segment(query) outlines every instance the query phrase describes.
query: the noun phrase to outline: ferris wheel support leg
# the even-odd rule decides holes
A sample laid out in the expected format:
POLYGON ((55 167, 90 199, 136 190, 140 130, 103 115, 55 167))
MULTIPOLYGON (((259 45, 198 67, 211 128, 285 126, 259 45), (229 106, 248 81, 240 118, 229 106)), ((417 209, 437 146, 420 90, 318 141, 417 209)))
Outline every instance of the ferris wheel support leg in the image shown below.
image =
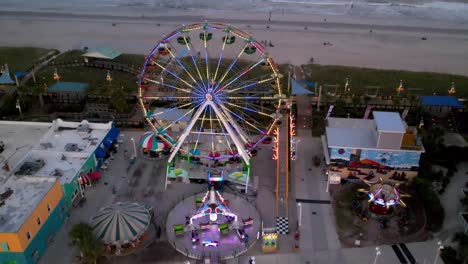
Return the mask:
POLYGON ((223 110, 224 106, 225 105, 219 104, 221 105, 221 109, 220 109, 231 121, 230 123, 239 134, 241 138, 244 142, 245 143, 250 143, 249 140, 249 139, 245 133, 239 126, 235 120, 233 118, 231 114, 227 111, 223 110))
POLYGON ((167 165, 166 171, 165 186, 164 190, 166 191, 167 189, 168 179, 170 171, 170 162, 168 162, 167 165))
POLYGON ((243 145, 234 131, 224 117, 221 112, 221 111, 216 104, 211 101, 208 101, 208 104, 212 107, 216 114, 223 124, 231 137, 239 152, 239 153, 247 165, 250 165, 249 159, 250 159, 243 145))
POLYGON ((181 135, 177 143, 177 144, 172 151, 168 161, 170 163, 178 152, 180 148, 190 133, 191 130, 202 113, 205 108, 209 105, 209 101, 205 101, 197 110, 189 123, 184 131, 181 135))

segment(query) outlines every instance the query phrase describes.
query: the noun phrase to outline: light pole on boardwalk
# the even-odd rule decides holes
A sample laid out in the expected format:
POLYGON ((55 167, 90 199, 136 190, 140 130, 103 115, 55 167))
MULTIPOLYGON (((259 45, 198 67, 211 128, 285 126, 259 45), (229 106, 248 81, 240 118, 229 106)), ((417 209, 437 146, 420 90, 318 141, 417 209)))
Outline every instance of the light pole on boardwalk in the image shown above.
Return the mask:
POLYGON ((373 263, 376 264, 377 262, 377 258, 378 260, 379 255, 381 255, 381 252, 379 247, 377 247, 375 248, 376 252, 375 258, 373 263))
POLYGON ((432 263, 437 264, 438 259, 441 252, 441 250, 445 247, 442 245, 442 241, 439 240, 437 243, 436 256, 435 254, 434 262, 432 263))
POLYGON ((137 157, 136 146, 134 138, 131 138, 132 143, 133 143, 134 156, 135 160, 137 157))
POLYGON ((297 204, 299 211, 298 217, 298 221, 299 227, 301 227, 302 217, 302 204, 303 203, 299 202, 297 204))
POLYGON ((22 117, 22 112, 20 103, 19 99, 17 99, 16 103, 16 107, 19 111, 21 119, 22 117))

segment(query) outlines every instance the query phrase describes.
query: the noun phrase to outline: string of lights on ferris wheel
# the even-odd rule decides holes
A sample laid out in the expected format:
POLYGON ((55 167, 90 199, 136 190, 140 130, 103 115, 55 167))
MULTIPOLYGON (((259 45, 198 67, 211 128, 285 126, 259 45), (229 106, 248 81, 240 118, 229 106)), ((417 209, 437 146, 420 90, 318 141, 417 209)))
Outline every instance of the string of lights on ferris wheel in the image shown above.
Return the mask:
POLYGON ((281 104, 282 96, 278 71, 274 62, 265 51, 263 45, 259 43, 248 33, 228 25, 204 22, 183 27, 168 34, 150 51, 142 68, 139 80, 139 101, 146 120, 150 127, 160 139, 169 144, 173 150, 169 159, 170 160, 179 152, 205 158, 241 157, 249 165, 249 152, 273 132, 273 124, 279 119, 278 110, 281 104), (158 117, 177 109, 187 110, 186 114, 170 124, 163 127, 158 121, 158 117), (187 128, 178 138, 170 137, 168 129, 187 116, 191 116, 187 128), (150 109, 150 101, 173 101, 163 110, 156 113, 150 109), (256 59, 244 61, 249 63, 238 71, 237 67, 243 55, 250 56, 258 51, 256 59), (150 93, 153 84, 170 90, 172 95, 150 93), (192 149, 186 149, 184 142, 190 134, 195 134, 192 149), (204 150, 201 143, 202 137, 206 138, 211 137, 204 150), (272 101, 271 106, 266 107, 259 105, 259 101, 272 101), (256 89, 263 86, 252 95, 249 89, 256 89), (216 42, 214 37, 222 37, 222 41, 216 42), (215 36, 216 31, 221 31, 222 35, 215 36), (219 57, 212 55, 219 50, 219 57), (220 43, 220 49, 212 44, 220 43), (271 85, 273 90, 263 89, 271 85), (227 57, 228 51, 234 56, 227 57), (234 46, 236 39, 241 39, 234 46), (269 124, 265 128, 266 120, 269 124))

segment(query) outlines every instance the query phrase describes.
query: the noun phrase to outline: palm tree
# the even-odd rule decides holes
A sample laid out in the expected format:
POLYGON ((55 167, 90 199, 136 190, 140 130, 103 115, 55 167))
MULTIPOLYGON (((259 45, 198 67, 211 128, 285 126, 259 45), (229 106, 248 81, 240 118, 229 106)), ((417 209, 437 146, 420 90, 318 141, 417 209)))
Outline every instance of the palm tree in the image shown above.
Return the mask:
POLYGON ((93 228, 88 224, 84 223, 80 223, 73 226, 69 232, 69 236, 73 244, 77 247, 80 252, 80 255, 85 258, 89 262, 95 264, 103 252, 103 246, 101 242, 96 238, 93 232, 93 228))

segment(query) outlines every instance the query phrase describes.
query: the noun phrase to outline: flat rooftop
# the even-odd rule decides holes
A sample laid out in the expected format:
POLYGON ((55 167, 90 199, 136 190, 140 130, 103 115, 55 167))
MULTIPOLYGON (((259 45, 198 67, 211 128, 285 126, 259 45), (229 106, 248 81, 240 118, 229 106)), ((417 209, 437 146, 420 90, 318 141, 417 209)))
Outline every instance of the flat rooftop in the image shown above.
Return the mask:
POLYGON ((374 111, 373 114, 375 122, 377 126, 377 129, 382 132, 386 132, 405 133, 406 131, 404 123, 401 118, 398 112, 384 112, 374 111))
POLYGON ((59 152, 41 151, 31 150, 26 156, 20 164, 13 170, 13 174, 19 176, 24 175, 24 176, 47 177, 57 177, 62 185, 70 183, 74 178, 88 158, 90 156, 86 153, 75 153, 59 152))
POLYGON ((90 129, 85 132, 79 132, 76 128, 70 127, 57 127, 46 132, 39 142, 34 148, 34 150, 41 150, 49 152, 70 152, 93 153, 98 146, 102 141, 108 132, 110 128, 104 129, 90 129))
POLYGON ((12 190, 11 195, 4 200, 4 204, 0 206, 0 232, 2 233, 17 232, 24 222, 38 205, 53 186, 56 181, 55 177, 10 177, 0 188, 0 193, 5 194, 8 188, 12 190))
POLYGON ((326 128, 326 136, 328 144, 328 147, 342 148, 367 149, 377 149, 377 140, 378 132, 383 132, 406 133, 406 125, 397 112, 386 112, 374 111, 373 113, 374 119, 335 118, 331 117, 327 119, 328 124, 326 128))
POLYGON ((371 129, 365 128, 357 128, 327 127, 326 130, 327 141, 329 147, 344 148, 376 148, 377 144, 377 141, 374 134, 371 129))
POLYGON ((330 117, 327 119, 328 125, 327 127, 336 128, 347 128, 345 129, 352 128, 374 129, 374 124, 373 120, 369 119, 365 119, 347 118, 340 118, 330 117))
MULTIPOLYGON (((5 161, 7 161, 10 168, 12 168, 32 149, 48 130, 52 127, 52 123, 30 122, 4 121, 0 121, 0 141, 2 141, 4 145, 4 149, 2 153, 0 153, 0 159, 1 167, 3 167, 5 161)), ((8 172, 1 168, 0 169, 0 177, 8 172)))
MULTIPOLYGON (((42 136, 31 140, 29 149, 19 156, 15 166, 11 166, 10 172, 6 175, 17 175, 47 177, 54 176, 58 178, 62 184, 70 183, 86 161, 100 145, 112 126, 111 122, 105 124, 95 123, 90 123, 86 121, 78 122, 65 122, 59 118, 51 123, 44 123, 48 125, 46 131, 42 131, 42 136)), ((22 139, 16 134, 12 134, 10 140, 21 142, 22 139)))

